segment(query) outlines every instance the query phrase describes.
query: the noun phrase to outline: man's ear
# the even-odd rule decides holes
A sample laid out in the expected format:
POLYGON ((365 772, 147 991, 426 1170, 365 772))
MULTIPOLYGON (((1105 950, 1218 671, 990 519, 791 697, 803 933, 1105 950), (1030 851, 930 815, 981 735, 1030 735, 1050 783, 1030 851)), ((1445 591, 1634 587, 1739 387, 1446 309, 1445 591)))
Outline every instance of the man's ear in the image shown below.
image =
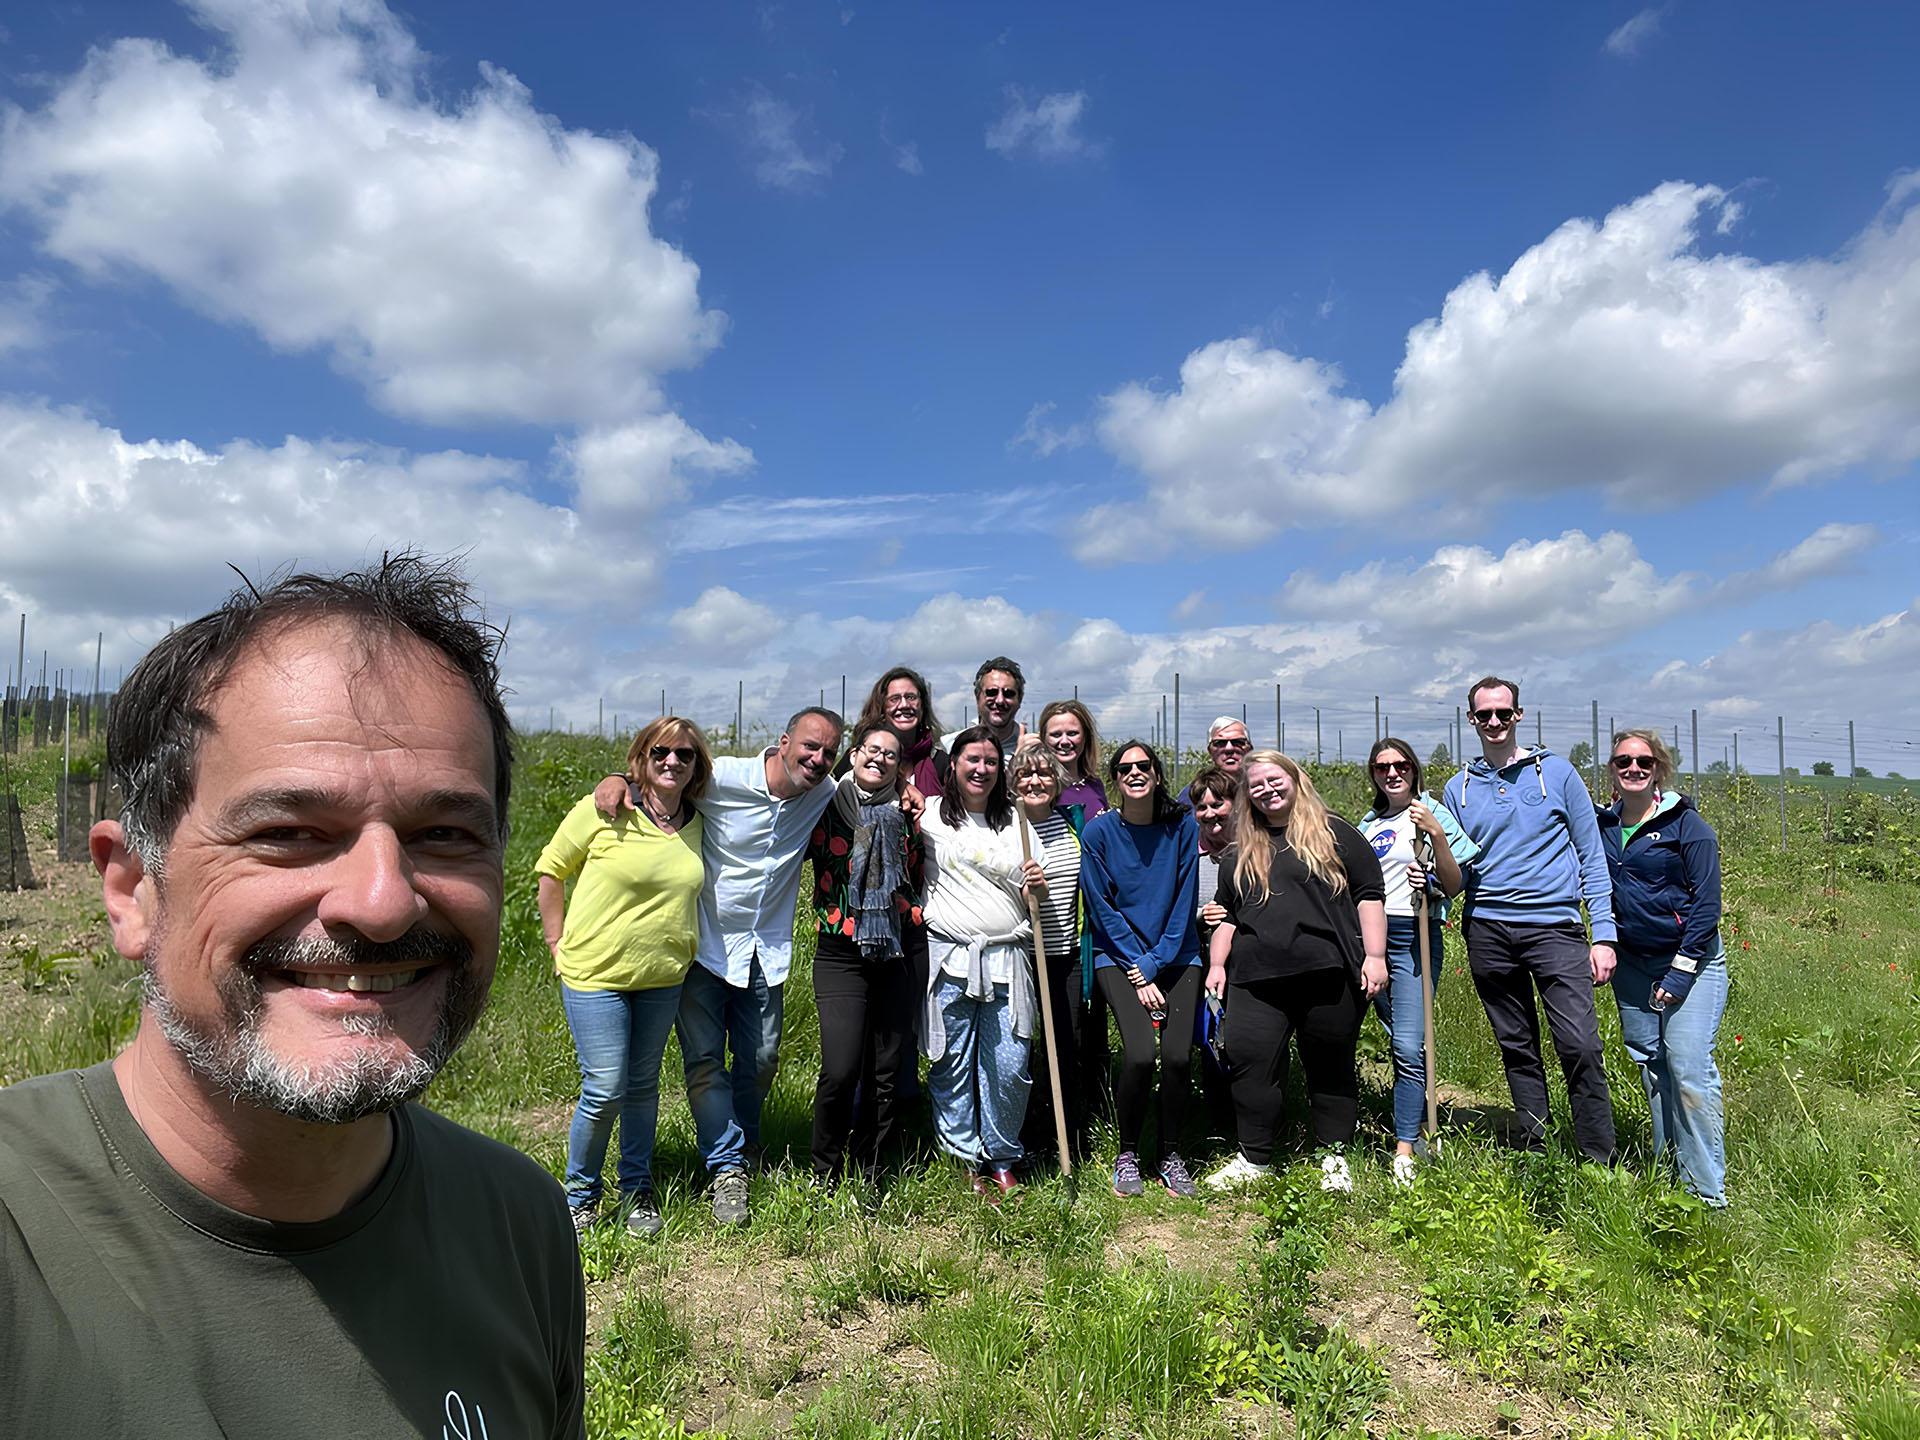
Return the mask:
POLYGON ((154 880, 146 874, 143 863, 127 843, 121 823, 103 820, 92 827, 89 837, 90 855, 103 880, 103 898, 116 951, 127 959, 144 962, 154 929, 157 912, 157 894, 154 880))

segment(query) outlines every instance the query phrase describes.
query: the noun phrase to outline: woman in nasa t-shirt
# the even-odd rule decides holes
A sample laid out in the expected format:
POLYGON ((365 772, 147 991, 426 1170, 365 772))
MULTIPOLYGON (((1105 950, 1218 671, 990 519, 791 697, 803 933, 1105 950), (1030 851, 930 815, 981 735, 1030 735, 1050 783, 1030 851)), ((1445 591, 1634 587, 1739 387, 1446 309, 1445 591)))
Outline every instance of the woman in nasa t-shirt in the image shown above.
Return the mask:
POLYGON ((1374 788, 1373 806, 1357 826, 1380 860, 1386 891, 1388 986, 1372 1003, 1390 1032, 1394 1064, 1393 1104, 1396 1144, 1393 1174, 1397 1183, 1411 1183, 1424 1108, 1424 1008, 1418 985, 1416 884, 1426 887, 1438 902, 1430 907, 1431 984, 1437 989, 1447 898, 1458 893, 1463 885, 1461 866, 1480 852, 1443 805, 1422 790, 1422 768, 1411 746, 1390 737, 1376 742, 1369 756, 1369 772, 1374 788), (1431 876, 1417 869, 1413 841, 1417 830, 1426 832, 1433 843, 1435 869, 1431 876))

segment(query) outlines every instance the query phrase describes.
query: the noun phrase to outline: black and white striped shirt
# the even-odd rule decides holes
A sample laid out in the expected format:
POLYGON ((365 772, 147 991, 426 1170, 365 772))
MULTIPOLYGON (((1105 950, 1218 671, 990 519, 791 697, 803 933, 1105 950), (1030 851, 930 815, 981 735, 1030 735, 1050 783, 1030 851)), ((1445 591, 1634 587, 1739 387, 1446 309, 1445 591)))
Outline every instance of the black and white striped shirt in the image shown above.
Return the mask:
POLYGON ((1078 954, 1079 944, 1079 884, 1081 845, 1067 818, 1056 810, 1039 823, 1027 822, 1035 837, 1034 858, 1040 863, 1048 884, 1040 904, 1044 948, 1048 955, 1078 954))

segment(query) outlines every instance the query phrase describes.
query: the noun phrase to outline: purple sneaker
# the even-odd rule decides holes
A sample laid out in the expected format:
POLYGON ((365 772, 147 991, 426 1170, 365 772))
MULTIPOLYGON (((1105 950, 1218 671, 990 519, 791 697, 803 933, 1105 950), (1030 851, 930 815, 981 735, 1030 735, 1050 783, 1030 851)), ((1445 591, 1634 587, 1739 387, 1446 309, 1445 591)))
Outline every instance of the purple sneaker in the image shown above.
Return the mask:
POLYGON ((1196 1198, 1197 1187, 1180 1157, 1176 1155, 1169 1155, 1163 1160, 1158 1178, 1169 1192, 1178 1198, 1196 1198))
POLYGON ((1113 1185, 1114 1195, 1123 1198, 1138 1198, 1144 1194, 1144 1185, 1137 1157, 1134 1152, 1121 1152, 1116 1159, 1113 1185))

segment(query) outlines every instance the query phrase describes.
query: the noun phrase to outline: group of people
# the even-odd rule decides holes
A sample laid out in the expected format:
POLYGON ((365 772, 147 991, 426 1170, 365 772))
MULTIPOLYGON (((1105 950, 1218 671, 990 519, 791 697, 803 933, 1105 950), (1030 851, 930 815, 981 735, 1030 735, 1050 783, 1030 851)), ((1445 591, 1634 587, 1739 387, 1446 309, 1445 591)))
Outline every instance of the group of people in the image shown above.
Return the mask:
POLYGON ((1018 663, 998 655, 977 668, 974 724, 943 733, 926 679, 903 665, 880 676, 851 727, 825 708, 802 709, 760 756, 715 759, 692 721, 666 715, 635 736, 626 768, 576 804, 538 861, 540 906, 583 1076, 565 1179, 576 1228, 601 1218, 605 1155, 618 1122, 617 1213, 642 1234, 662 1227, 650 1171, 663 1051, 677 1025, 690 1106, 717 1222, 745 1224, 763 1106, 779 1065, 798 876, 810 861, 820 1053, 810 1160, 815 1184, 831 1189, 851 1167, 877 1180, 924 1080, 936 1140, 981 1195, 996 1202, 1061 1144, 1084 1160, 1097 1120, 1114 1125, 1116 1195, 1227 1189, 1270 1172, 1281 1137, 1291 1053, 1298 1050, 1324 1185, 1345 1190, 1359 1107, 1357 1046, 1370 1009, 1391 1036, 1395 1181, 1410 1184, 1430 1140, 1427 1047, 1449 904, 1461 895, 1468 966, 1502 1053, 1522 1147, 1543 1148, 1551 1118, 1535 1000, 1545 1008, 1583 1154, 1609 1164, 1617 1150, 1594 992, 1611 984, 1626 1044, 1646 1081, 1655 1143, 1707 1204, 1725 1204, 1725 1162, 1714 1041, 1727 993, 1715 832, 1671 785, 1672 759, 1655 731, 1625 729, 1612 738, 1613 804, 1597 808, 1574 767, 1545 748, 1520 746, 1519 684, 1491 675, 1470 687, 1468 711, 1482 750, 1434 797, 1413 746, 1387 736, 1367 756, 1373 803, 1355 822, 1333 814, 1298 761, 1253 745, 1243 722, 1224 716, 1209 728, 1207 762, 1176 796, 1159 750, 1132 738, 1103 754, 1093 714, 1075 698, 1045 705, 1031 734, 1019 723, 1026 683, 1018 663), (1196 1053, 1231 1117, 1235 1154, 1198 1181, 1180 1150, 1196 1053))
POLYGON ((695 725, 669 716, 636 736, 626 770, 573 808, 540 858, 538 896, 582 1070, 564 1194, 529 1157, 415 1104, 481 1016, 499 957, 513 750, 491 631, 456 565, 400 553, 356 573, 286 576, 168 633, 128 676, 108 715, 108 762, 126 803, 89 835, 114 948, 144 969, 138 1030, 112 1059, 0 1089, 0 1434, 58 1437, 117 1433, 584 1436, 585 1295, 575 1228, 594 1219, 611 1128, 623 1130, 617 1184, 630 1226, 655 1229, 650 1152, 664 1037, 677 1026, 717 1217, 746 1217, 746 1173, 779 1054, 798 874, 811 856, 821 1050, 812 1161, 823 1181, 884 1156, 926 1049, 938 1139, 993 1198, 1050 1129, 1084 1149, 1088 1114, 1107 1103, 1109 1012, 1120 1029, 1115 1189, 1193 1189, 1176 1146, 1194 1050, 1224 1064, 1240 1143, 1222 1185, 1272 1164, 1288 1039, 1298 1036, 1327 1183, 1340 1185, 1355 1115, 1354 1041, 1371 1000, 1394 1035, 1397 1174, 1416 1164, 1422 1061, 1408 1018, 1439 968, 1415 928, 1445 894, 1465 893, 1469 964, 1504 1055, 1525 1143, 1541 1144, 1549 1117, 1533 1002, 1544 998, 1585 1153, 1609 1161, 1615 1148, 1593 994, 1609 982, 1651 1103, 1654 1138, 1703 1200, 1726 1198, 1714 1033, 1727 997, 1715 835, 1671 782, 1671 758, 1652 731, 1613 737, 1614 803, 1597 811, 1563 759, 1518 747, 1519 686, 1490 676, 1468 693, 1483 753, 1432 798, 1409 745, 1382 739, 1369 758, 1375 805, 1356 827, 1328 813, 1304 770, 1227 720, 1211 728, 1209 764, 1176 799, 1155 749, 1130 739, 1102 763, 1093 717, 1072 701, 1045 707, 1034 737, 1019 730, 1020 669, 998 657, 976 679, 979 722, 945 738, 917 674, 888 671, 851 733, 827 711, 802 711, 763 755, 714 760, 695 725), (1142 1154, 1158 1059, 1159 1151, 1142 1154), (1057 1048, 1034 1043, 1036 996, 1057 1048))

